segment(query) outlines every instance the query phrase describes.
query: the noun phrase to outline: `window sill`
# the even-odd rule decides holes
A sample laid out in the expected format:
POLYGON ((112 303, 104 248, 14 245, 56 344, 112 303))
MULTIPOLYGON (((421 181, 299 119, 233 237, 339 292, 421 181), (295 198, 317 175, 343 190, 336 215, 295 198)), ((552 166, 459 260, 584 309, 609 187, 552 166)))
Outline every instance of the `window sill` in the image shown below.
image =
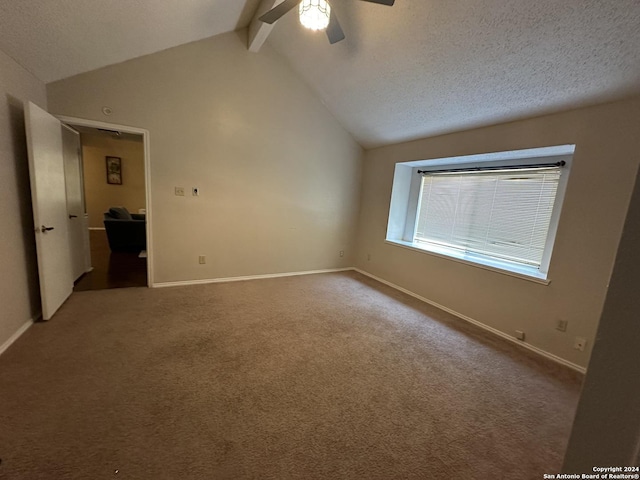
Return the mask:
POLYGON ((522 267, 488 259, 474 258, 470 260, 463 255, 457 256, 447 253, 442 253, 418 247, 414 243, 398 240, 393 240, 387 239, 384 243, 404 248, 421 253, 431 255, 475 267, 518 278, 540 284, 549 285, 552 281, 546 278, 545 275, 532 268, 522 267))

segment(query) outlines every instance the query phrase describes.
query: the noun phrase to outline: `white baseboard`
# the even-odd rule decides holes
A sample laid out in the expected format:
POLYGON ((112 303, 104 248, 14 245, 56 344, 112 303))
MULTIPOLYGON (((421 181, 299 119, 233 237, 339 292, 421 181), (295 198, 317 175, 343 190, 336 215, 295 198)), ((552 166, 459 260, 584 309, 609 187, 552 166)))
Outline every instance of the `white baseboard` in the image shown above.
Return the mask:
POLYGON ((355 270, 352 266, 347 268, 331 269, 308 271, 291 272, 259 275, 250 276, 230 277, 212 279, 192 280, 187 281, 167 282, 153 283, 152 288, 159 288, 194 285, 217 283, 222 283, 253 280, 275 278, 327 273, 331 273, 355 270))
POLYGON ((92 231, 105 231, 105 227, 88 227, 88 230, 92 231))
POLYGON ((580 366, 574 363, 557 356, 530 344, 525 343, 503 332, 467 316, 430 300, 406 289, 367 272, 357 268, 352 269, 358 272, 404 293, 468 322, 503 338, 515 344, 525 348, 558 363, 568 367, 583 374, 586 373, 586 368, 580 366))
POLYGON ((27 329, 35 322, 31 319, 26 322, 7 340, 0 346, 0 355, 4 353, 27 329))

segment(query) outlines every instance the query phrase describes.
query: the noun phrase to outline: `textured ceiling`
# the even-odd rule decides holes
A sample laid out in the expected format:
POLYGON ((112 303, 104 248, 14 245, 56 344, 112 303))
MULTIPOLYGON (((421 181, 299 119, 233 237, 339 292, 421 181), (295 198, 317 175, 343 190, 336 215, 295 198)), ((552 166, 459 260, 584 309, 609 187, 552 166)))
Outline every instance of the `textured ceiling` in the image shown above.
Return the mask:
POLYGON ((392 8, 353 0, 332 0, 348 39, 330 47, 324 34, 311 32, 301 27, 294 12, 289 13, 277 23, 268 41, 317 92, 342 125, 366 148, 515 119, 616 98, 640 91, 640 0, 397 0, 392 8))
MULTIPOLYGON (((344 41, 330 47, 324 33, 305 30, 299 25, 295 9, 277 22, 268 42, 287 59, 293 69, 311 85, 342 125, 365 147, 374 147, 613 99, 640 92, 640 0, 396 0, 396 6, 388 7, 355 0, 331 0, 347 37, 344 41)), ((48 82, 246 26, 260 0, 0 0, 0 48, 42 80, 48 82)))
POLYGON ((54 0, 0 0, 0 49, 13 58, 42 81, 49 82, 222 33, 232 31, 249 23, 260 0, 54 0))

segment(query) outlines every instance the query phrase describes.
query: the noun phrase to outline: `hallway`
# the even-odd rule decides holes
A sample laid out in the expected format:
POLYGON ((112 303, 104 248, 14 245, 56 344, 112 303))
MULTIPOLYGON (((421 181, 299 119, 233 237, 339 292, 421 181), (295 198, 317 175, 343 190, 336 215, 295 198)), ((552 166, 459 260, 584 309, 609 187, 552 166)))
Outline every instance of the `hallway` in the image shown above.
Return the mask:
POLYGON ((74 291, 100 290, 105 289, 147 286, 147 259, 139 257, 138 253, 118 252, 110 252, 105 230, 90 230, 92 271, 84 274, 74 285, 74 291))

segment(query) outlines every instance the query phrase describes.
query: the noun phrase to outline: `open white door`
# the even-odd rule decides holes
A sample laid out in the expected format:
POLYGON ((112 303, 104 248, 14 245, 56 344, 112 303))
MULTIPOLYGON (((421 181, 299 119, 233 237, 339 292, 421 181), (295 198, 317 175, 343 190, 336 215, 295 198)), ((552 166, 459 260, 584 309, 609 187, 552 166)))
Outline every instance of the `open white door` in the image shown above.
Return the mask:
POLYGON ((68 235, 68 224, 61 125, 60 121, 31 102, 25 102, 25 117, 33 211, 42 307, 43 320, 49 320, 72 292, 73 284, 68 235))

